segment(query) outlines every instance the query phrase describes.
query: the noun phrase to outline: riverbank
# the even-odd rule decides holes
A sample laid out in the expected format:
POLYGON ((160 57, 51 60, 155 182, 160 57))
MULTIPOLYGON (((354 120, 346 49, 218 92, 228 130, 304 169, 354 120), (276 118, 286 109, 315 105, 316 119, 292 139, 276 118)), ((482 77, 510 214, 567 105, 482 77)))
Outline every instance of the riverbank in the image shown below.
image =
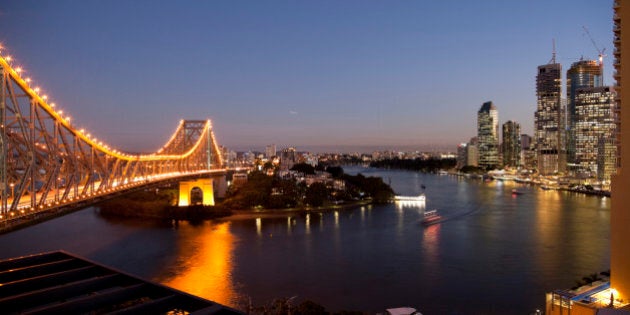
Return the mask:
POLYGON ((574 187, 558 186, 559 179, 536 178, 532 178, 528 176, 521 176, 517 177, 511 176, 496 176, 490 173, 480 174, 473 174, 451 171, 440 173, 441 174, 446 174, 469 179, 477 179, 487 181, 487 180, 512 181, 517 183, 537 186, 544 190, 556 190, 588 195, 606 197, 611 197, 611 190, 595 189, 587 189, 586 186, 576 186, 574 187), (556 184, 550 184, 550 182, 554 182, 556 184))
POLYGON ((371 205, 373 201, 367 200, 363 200, 345 204, 317 207, 298 208, 276 209, 245 210, 232 210, 232 215, 227 216, 215 219, 220 221, 224 221, 247 220, 259 218, 281 218, 293 215, 299 215, 311 213, 325 213, 340 210, 352 209, 361 206, 371 205))

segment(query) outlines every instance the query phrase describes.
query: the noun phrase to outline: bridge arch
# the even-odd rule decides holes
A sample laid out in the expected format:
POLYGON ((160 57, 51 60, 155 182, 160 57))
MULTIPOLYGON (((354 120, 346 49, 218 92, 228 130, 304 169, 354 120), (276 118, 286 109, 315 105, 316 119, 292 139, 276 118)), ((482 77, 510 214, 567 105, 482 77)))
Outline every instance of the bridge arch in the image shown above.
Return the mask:
POLYGON ((213 180, 209 178, 202 179, 187 181, 181 181, 179 184, 179 197, 178 206, 188 206, 193 204, 193 191, 197 189, 201 190, 202 194, 202 199, 201 204, 205 206, 211 206, 215 205, 214 198, 214 193, 213 180))

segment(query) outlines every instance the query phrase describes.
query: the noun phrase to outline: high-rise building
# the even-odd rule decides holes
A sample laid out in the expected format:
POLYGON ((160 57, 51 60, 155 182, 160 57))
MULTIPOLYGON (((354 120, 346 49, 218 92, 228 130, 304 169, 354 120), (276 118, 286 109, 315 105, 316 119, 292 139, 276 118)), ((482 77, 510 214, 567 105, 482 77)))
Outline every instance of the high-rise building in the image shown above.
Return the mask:
POLYGON ((597 87, 602 86, 603 68, 601 64, 595 60, 581 60, 574 63, 567 72, 567 122, 568 128, 566 148, 567 148, 567 161, 572 169, 576 164, 576 141, 575 143, 577 128, 576 124, 580 121, 576 111, 577 90, 582 88, 597 87))
POLYGON ((460 169, 467 165, 467 143, 460 143, 457 148, 457 160, 456 169, 460 169))
MULTIPOLYGON (((602 86, 603 87, 591 87, 579 88, 574 91, 574 118, 572 134, 574 149, 574 156, 573 165, 575 165, 577 171, 586 173, 590 175, 596 175, 598 172, 598 160, 599 154, 605 154, 598 151, 600 140, 605 142, 610 139, 614 139, 616 126, 615 125, 615 95, 614 88, 602 86)), ((610 177, 609 173, 606 177, 610 177)))
POLYGON ((472 137, 467 144, 466 149, 466 166, 473 166, 477 167, 479 165, 478 162, 479 158, 478 143, 478 138, 476 137, 472 137))
POLYGON ((477 123, 479 161, 478 162, 479 166, 487 169, 496 167, 500 165, 499 156, 499 140, 498 117, 498 111, 491 101, 484 103, 478 112, 477 123))
POLYGON ((561 99, 562 85, 561 76, 562 68, 560 64, 555 62, 555 58, 548 64, 539 66, 536 81, 537 109, 535 113, 535 141, 538 172, 543 175, 546 175, 564 171, 565 150, 564 147, 564 110, 561 99))
POLYGON ((520 141, 521 136, 520 132, 521 132, 520 124, 516 122, 512 121, 508 121, 502 125, 502 137, 503 141, 502 143, 503 163, 504 167, 510 167, 517 168, 521 166, 521 145, 520 141))
POLYGON ((270 144, 272 145, 267 145, 265 149, 265 156, 267 159, 271 159, 272 157, 276 156, 277 152, 276 145, 274 144, 270 144))

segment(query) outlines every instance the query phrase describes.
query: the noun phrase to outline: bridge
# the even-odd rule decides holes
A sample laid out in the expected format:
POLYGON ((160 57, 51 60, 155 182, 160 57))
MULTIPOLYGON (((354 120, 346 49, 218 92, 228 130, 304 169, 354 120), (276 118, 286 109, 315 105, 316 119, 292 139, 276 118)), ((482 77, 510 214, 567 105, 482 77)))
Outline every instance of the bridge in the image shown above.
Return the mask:
POLYGON ((135 154, 122 152, 104 143, 82 129, 75 128, 70 119, 41 93, 39 87, 33 86, 31 80, 21 76, 22 68, 13 65, 11 56, 4 54, 0 48, 0 226, 18 220, 22 221, 74 207, 85 206, 111 196, 158 183, 221 173, 225 171, 223 162, 210 120, 182 120, 171 137, 157 152, 146 154, 135 154))

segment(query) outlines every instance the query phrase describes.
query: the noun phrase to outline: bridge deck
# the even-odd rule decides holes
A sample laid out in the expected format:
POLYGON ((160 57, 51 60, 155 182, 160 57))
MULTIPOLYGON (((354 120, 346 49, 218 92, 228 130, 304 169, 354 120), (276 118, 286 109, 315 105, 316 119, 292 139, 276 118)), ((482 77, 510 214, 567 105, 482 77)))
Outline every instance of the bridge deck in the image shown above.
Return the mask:
POLYGON ((58 251, 0 261, 0 308, 3 313, 48 314, 74 314, 79 313, 102 314, 240 314, 239 312, 219 304, 160 285, 148 282, 62 251, 58 251))

